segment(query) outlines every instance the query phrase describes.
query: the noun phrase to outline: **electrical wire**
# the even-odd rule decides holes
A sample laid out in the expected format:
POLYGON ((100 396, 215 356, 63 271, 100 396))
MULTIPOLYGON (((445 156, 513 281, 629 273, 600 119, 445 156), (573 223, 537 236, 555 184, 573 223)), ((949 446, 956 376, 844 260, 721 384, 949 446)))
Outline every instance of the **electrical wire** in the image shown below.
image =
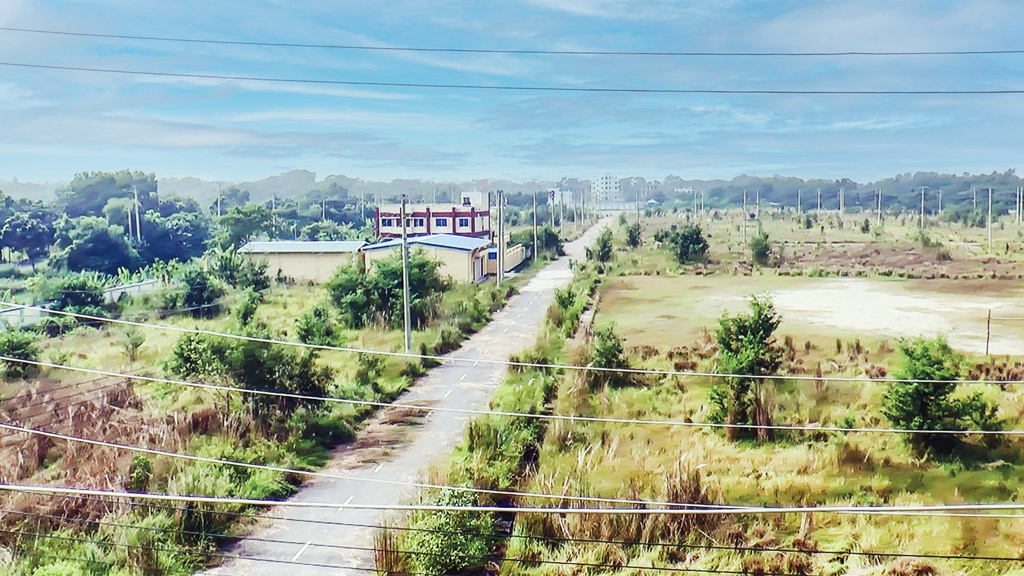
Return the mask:
POLYGON ((1003 50, 917 51, 887 51, 755 52, 671 51, 620 51, 574 50, 508 49, 459 48, 441 47, 412 47, 357 45, 224 40, 175 37, 109 34, 10 27, 0 27, 1 31, 77 37, 220 45, 369 51, 424 52, 527 55, 606 56, 710 57, 834 57, 857 56, 952 56, 975 55, 1007 55, 1024 54, 1024 50, 1011 49, 1003 50))
POLYGON ((577 514, 641 516, 648 515, 664 515, 673 516, 811 514, 824 513, 866 515, 897 516, 926 514, 941 517, 950 512, 1024 511, 1024 503, 1014 502, 928 505, 826 506, 755 506, 710 508, 684 503, 671 504, 672 508, 577 508, 555 507, 477 506, 407 504, 364 504, 230 498, 135 492, 121 492, 68 487, 17 485, 0 483, 0 491, 46 494, 83 495, 171 502, 184 502, 241 506, 282 507, 313 509, 332 508, 336 509, 401 511, 506 513, 529 514, 577 514))
MULTIPOLYGON (((867 381, 882 383, 915 383, 919 380, 883 377, 874 378, 802 375, 787 375, 769 374, 761 375, 634 368, 622 368, 560 364, 547 364, 495 359, 422 354, 315 344, 244 335, 201 329, 101 317, 64 311, 49 310, 35 306, 9 303, 0 301, 0 305, 43 311, 55 314, 116 324, 232 339, 257 343, 274 344, 306 349, 355 353, 410 359, 453 363, 486 364, 510 367, 644 375, 717 378, 745 378, 763 380, 854 382, 861 383, 867 381)), ((975 379, 971 380, 928 380, 930 384, 990 384, 995 385, 1024 384, 1024 380, 975 379)))
POLYGON ((866 96, 906 95, 1015 95, 1024 94, 1024 89, 950 90, 857 90, 709 89, 614 88, 601 87, 458 84, 339 80, 235 75, 204 73, 179 73, 124 69, 37 64, 18 62, 0 62, 0 66, 31 69, 84 72, 121 75, 257 82, 294 84, 333 85, 372 87, 416 88, 458 90, 509 91, 518 92, 672 94, 765 95, 808 95, 831 96, 845 95, 866 96))
MULTIPOLYGON (((737 552, 761 552, 800 553, 810 555, 851 556, 871 556, 895 558, 921 558, 928 559, 1015 562, 1024 562, 1024 558, 1018 556, 968 555, 850 550, 832 550, 752 546, 639 541, 569 537, 557 537, 517 534, 484 533, 461 530, 449 530, 408 526, 396 526, 282 517, 274 517, 278 520, 321 525, 376 529, 384 531, 414 532, 447 535, 465 535, 493 540, 520 539, 560 544, 570 543, 597 544, 737 552)), ((222 539, 238 539, 237 536, 120 523, 76 518, 72 520, 81 524, 107 525, 161 532, 173 531, 183 534, 222 539)), ((245 536, 244 540, 271 544, 302 545, 306 542, 249 536, 245 536)), ((67 521, 65 517, 39 513, 0 509, 2 513, 67 521)), ((151 505, 145 507, 163 510, 188 511, 186 507, 151 505)), ((238 517, 246 517, 243 513, 219 510, 218 513, 238 517)), ((329 544, 314 544, 319 547, 330 548, 336 546, 329 544)), ((81 497, 85 499, 105 501, 94 497, 81 497)), ((979 515, 990 519, 994 515, 979 515)), ((1014 517, 1024 519, 1024 515, 1014 515, 1014 517)))
MULTIPOLYGON (((176 553, 184 555, 218 558, 224 560, 240 560, 308 567, 354 570, 366 572, 377 572, 376 568, 368 568, 330 564, 278 559, 253 556, 241 556, 216 552, 198 551, 190 551, 186 549, 169 548, 149 545, 147 546, 113 542, 106 542, 110 546, 130 549, 151 550, 176 553)), ((19 536, 29 536, 39 538, 85 543, 93 543, 93 541, 85 538, 58 535, 39 532, 28 532, 0 529, 0 533, 4 533, 19 536)), ((394 572, 394 574, 433 576, 427 573, 419 572, 394 572)))
POLYGON ((206 389, 313 402, 333 403, 458 414, 498 416, 557 421, 669 426, 673 427, 754 430, 769 430, 795 432, 816 432, 899 434, 963 435, 973 434, 989 436, 1024 436, 1024 430, 939 429, 935 430, 897 428, 870 428, 812 425, 791 425, 775 424, 769 425, 661 420, 518 412, 495 410, 471 409, 336 398, 252 389, 112 372, 68 366, 4 356, 0 356, 0 361, 22 363, 45 367, 120 377, 128 379, 206 389))

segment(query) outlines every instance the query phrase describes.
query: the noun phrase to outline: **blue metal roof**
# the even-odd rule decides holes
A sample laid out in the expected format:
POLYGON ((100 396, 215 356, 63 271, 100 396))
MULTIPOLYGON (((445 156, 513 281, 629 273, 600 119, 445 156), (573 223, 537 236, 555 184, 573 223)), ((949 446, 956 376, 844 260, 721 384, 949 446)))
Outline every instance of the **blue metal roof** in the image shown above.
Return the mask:
POLYGON ((259 254, 280 253, 355 253, 367 243, 363 241, 253 241, 246 244, 237 251, 241 253, 259 254))
MULTIPOLYGON (((430 235, 407 237, 407 243, 412 246, 420 245, 469 252, 490 246, 490 239, 448 234, 434 234, 430 235)), ((368 251, 393 248, 401 246, 401 238, 382 241, 378 243, 365 245, 361 250, 368 251)))

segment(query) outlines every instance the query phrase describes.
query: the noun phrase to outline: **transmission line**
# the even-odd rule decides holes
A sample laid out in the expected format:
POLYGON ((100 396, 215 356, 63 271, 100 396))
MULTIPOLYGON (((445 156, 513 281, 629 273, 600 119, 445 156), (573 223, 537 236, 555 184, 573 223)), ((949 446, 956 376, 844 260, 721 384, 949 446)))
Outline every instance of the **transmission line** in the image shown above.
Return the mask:
POLYGON ((294 84, 335 85, 369 87, 415 88, 431 89, 529 92, 667 94, 764 95, 809 95, 832 96, 849 95, 862 96, 913 95, 1015 95, 1024 94, 1024 89, 1001 89, 971 90, 965 89, 943 90, 858 90, 764 89, 695 89, 625 88, 562 86, 456 84, 340 80, 234 75, 206 73, 181 73, 109 68, 41 64, 18 62, 0 62, 0 66, 20 68, 140 76, 277 83, 294 84))
POLYGON ((1009 55, 1024 54, 1024 50, 1017 49, 991 50, 894 51, 815 51, 795 52, 773 51, 630 51, 579 50, 510 49, 382 46, 369 45, 251 41, 158 36, 112 34, 13 27, 0 27, 2 31, 60 36, 196 44, 288 48, 319 49, 365 51, 418 52, 526 55, 603 56, 709 57, 836 57, 859 56, 960 56, 983 55, 1009 55))

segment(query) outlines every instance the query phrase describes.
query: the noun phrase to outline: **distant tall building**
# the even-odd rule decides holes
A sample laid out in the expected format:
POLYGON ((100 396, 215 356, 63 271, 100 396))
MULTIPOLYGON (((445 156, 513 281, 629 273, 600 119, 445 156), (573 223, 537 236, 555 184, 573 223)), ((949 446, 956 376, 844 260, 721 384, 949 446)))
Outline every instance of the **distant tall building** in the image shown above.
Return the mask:
POLYGON ((605 175, 592 182, 592 197, 596 203, 620 202, 622 199, 621 187, 618 179, 610 173, 606 173, 605 175))

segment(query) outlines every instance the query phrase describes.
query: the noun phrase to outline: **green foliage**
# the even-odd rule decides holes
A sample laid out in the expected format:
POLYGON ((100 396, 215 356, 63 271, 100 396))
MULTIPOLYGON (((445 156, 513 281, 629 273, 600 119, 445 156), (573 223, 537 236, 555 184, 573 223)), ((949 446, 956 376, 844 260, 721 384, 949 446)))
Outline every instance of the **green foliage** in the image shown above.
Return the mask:
MULTIPOLYGON (((614 330, 614 325, 609 325, 603 328, 595 330, 592 344, 589 350, 589 364, 595 367, 611 369, 629 369, 629 364, 625 354, 621 340, 614 330)), ((621 386, 630 384, 629 375, 621 372, 605 371, 591 371, 588 378, 591 388, 599 388, 605 386, 621 386)))
POLYGON ((224 366, 222 360, 228 349, 228 344, 222 339, 202 334, 186 333, 180 336, 176 342, 168 361, 167 368, 174 374, 183 378, 199 378, 219 375, 224 372, 224 366))
MULTIPOLYGON (((405 547, 423 553, 413 556, 412 562, 418 572, 430 574, 450 574, 484 566, 486 557, 491 553, 494 529, 493 521, 489 515, 476 513, 444 511, 432 511, 417 514, 412 523, 412 530, 406 538, 405 547)), ((444 491, 432 503, 445 506, 476 506, 475 496, 464 492, 444 491)))
POLYGON ((307 344, 326 345, 334 345, 338 330, 332 309, 324 303, 317 303, 300 316, 296 325, 296 333, 299 341, 307 344))
POLYGON ((920 338, 900 341, 899 346, 901 357, 900 366, 894 373, 895 378, 910 382, 892 382, 884 395, 883 414, 895 427, 923 431, 909 437, 911 444, 919 450, 931 449, 941 453, 948 453, 956 446, 958 435, 927 433, 934 430, 964 430, 971 424, 987 429, 998 429, 999 423, 995 417, 995 407, 987 405, 978 392, 966 398, 953 398, 962 369, 963 357, 953 351, 943 337, 931 339, 920 338))
POLYGON ((125 352, 129 363, 134 363, 136 359, 139 350, 145 342, 145 336, 137 327, 131 326, 124 330, 120 345, 125 352))
POLYGON ((588 258, 603 263, 610 261, 613 255, 612 230, 605 228, 598 237, 592 250, 588 247, 588 258))
MULTIPOLYGON (((537 232, 537 255, 548 254, 554 257, 561 253, 562 249, 561 241, 557 233, 548 225, 543 226, 539 226, 537 232)), ((534 253, 534 239, 532 227, 530 229, 522 230, 511 234, 509 240, 509 245, 522 244, 529 252, 534 253)))
MULTIPOLYGON (((373 269, 364 273, 359 264, 355 263, 339 267, 326 286, 331 300, 339 310, 345 324, 353 328, 360 328, 378 321, 394 327, 400 326, 404 320, 402 286, 402 263, 400 254, 377 261, 373 269)), ((411 322, 414 328, 423 328, 437 312, 441 296, 449 287, 449 282, 440 275, 438 262, 432 260, 420 251, 412 251, 409 255, 409 293, 411 322)))
POLYGON ((763 232, 754 236, 750 242, 750 248, 752 257, 755 263, 762 266, 768 265, 772 252, 772 246, 769 237, 767 233, 763 232))
POLYGON ((217 222, 217 228, 212 243, 222 250, 233 250, 241 247, 248 241, 258 236, 267 234, 271 231, 273 218, 268 207, 261 205, 243 205, 231 207, 217 222))
POLYGON ((155 174, 123 170, 115 173, 96 172, 92 173, 87 172, 77 174, 67 188, 57 191, 57 204, 61 212, 73 218, 84 216, 101 216, 103 209, 112 198, 124 198, 133 202, 137 190, 141 213, 157 208, 157 183, 155 174))
POLYGON ((253 320, 260 304, 263 302, 263 294, 250 288, 245 290, 241 293, 239 301, 235 308, 234 312, 235 318, 239 326, 244 327, 249 325, 253 320))
MULTIPOLYGON (((39 360, 40 350, 38 346, 39 336, 29 331, 7 329, 0 332, 0 356, 35 361, 39 360)), ((10 362, 0 361, 0 371, 7 380, 22 378, 37 372, 37 367, 18 362, 10 362)))
MULTIPOLYGON (((762 379, 750 377, 775 374, 781 364, 783 352, 775 340, 774 333, 782 321, 769 298, 752 296, 749 302, 750 314, 722 315, 716 335, 718 372, 735 375, 725 379, 726 388, 716 386, 711 389, 709 400, 713 407, 712 420, 719 423, 736 424, 767 424, 764 404, 760 394, 762 379)), ((729 428, 730 437, 739 436, 737 429, 729 428)))
POLYGON ((860 231, 865 234, 870 233, 871 227, 869 219, 865 218, 860 225, 860 231))
POLYGON ((709 253, 709 245, 700 227, 694 224, 688 225, 681 230, 674 224, 667 230, 660 230, 656 232, 654 237, 656 241, 667 245, 672 251, 678 262, 683 265, 706 261, 709 253))
POLYGON ((642 242, 642 231, 639 223, 634 222, 625 227, 626 235, 626 245, 630 248, 636 248, 640 246, 642 242))
POLYGON ((126 487, 129 491, 142 493, 148 491, 150 480, 152 476, 152 462, 149 458, 142 454, 135 454, 130 468, 126 487))
POLYGON ((107 283, 106 278, 94 272, 80 272, 78 273, 66 274, 51 282, 45 282, 38 287, 39 295, 51 304, 52 308, 57 310, 83 314, 104 316, 104 289, 107 283))
POLYGON ((70 219, 66 215, 56 223, 54 263, 71 271, 93 270, 114 276, 120 268, 135 269, 139 263, 139 256, 135 248, 130 244, 123 227, 109 224, 104 218, 92 216, 70 219))
POLYGON ((0 244, 13 250, 24 253, 29 262, 34 265, 35 261, 47 255, 54 236, 52 227, 43 219, 24 212, 19 212, 7 218, 0 226, 0 244))
POLYGON ((302 239, 310 241, 327 241, 353 239, 357 236, 352 224, 339 224, 331 220, 321 220, 310 224, 301 229, 300 236, 302 239))
POLYGON ((218 300, 225 294, 221 282, 197 263, 193 262, 181 268, 177 275, 176 280, 181 283, 179 288, 170 291, 166 294, 164 304, 166 308, 173 309, 182 308, 189 311, 193 318, 208 318, 216 316, 220 310, 218 300))
POLYGON ((203 264, 207 271, 234 288, 250 288, 257 291, 266 290, 270 285, 270 280, 267 274, 268 263, 263 260, 254 260, 240 254, 236 250, 213 247, 203 255, 203 264))

